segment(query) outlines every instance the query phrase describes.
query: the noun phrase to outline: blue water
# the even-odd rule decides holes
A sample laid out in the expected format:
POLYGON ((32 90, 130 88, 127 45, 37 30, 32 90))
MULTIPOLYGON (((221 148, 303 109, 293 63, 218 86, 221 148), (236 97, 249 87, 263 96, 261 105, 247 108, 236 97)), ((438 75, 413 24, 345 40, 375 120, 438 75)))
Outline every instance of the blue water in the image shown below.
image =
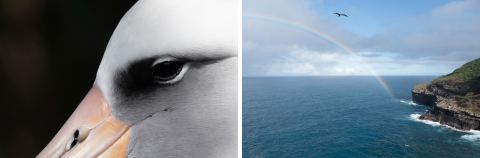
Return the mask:
POLYGON ((429 82, 437 77, 395 77, 391 76, 383 77, 393 94, 393 99, 373 77, 333 76, 324 77, 283 77, 243 78, 243 130, 243 157, 358 157, 480 157, 480 132, 463 132, 431 122, 418 120, 419 115, 425 113, 428 107, 417 105, 411 102, 411 89, 416 85, 429 82))

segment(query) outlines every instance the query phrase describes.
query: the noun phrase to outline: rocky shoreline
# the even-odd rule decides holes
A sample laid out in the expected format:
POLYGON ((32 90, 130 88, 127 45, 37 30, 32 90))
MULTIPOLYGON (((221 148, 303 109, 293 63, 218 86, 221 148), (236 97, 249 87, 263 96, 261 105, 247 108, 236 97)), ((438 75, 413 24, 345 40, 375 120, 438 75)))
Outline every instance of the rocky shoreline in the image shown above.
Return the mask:
POLYGON ((476 99, 472 99, 464 101, 459 102, 459 96, 465 96, 465 94, 458 93, 450 90, 444 87, 446 85, 439 83, 432 83, 427 86, 423 85, 419 85, 415 86, 412 90, 412 99, 414 103, 431 107, 431 109, 426 113, 418 118, 424 120, 428 120, 436 122, 453 127, 460 130, 480 130, 480 114, 468 108, 469 107, 475 107, 480 104, 480 100, 476 99))

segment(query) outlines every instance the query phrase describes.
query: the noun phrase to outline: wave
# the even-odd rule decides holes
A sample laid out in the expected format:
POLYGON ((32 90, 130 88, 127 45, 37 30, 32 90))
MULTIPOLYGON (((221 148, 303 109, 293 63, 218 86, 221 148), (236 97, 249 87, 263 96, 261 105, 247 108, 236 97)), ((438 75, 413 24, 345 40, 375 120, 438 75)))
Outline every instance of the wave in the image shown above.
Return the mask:
POLYGON ((466 135, 461 136, 462 139, 465 139, 471 141, 480 141, 480 131, 475 130, 471 130, 469 131, 465 131, 472 134, 466 135))
POLYGON ((461 139, 464 139, 470 141, 480 141, 480 131, 476 130, 472 130, 466 131, 459 130, 455 128, 451 127, 447 125, 439 124, 441 123, 426 120, 422 120, 418 118, 422 115, 420 114, 411 114, 410 117, 413 121, 420 122, 427 124, 428 124, 435 127, 439 126, 443 127, 460 132, 469 133, 469 134, 461 136, 461 139))
POLYGON ((417 106, 419 104, 414 103, 413 101, 399 100, 400 102, 411 105, 417 106))
POLYGON ((444 126, 448 127, 450 126, 443 125, 437 122, 430 121, 426 120, 422 120, 418 118, 422 115, 420 114, 411 114, 410 117, 413 121, 420 122, 434 126, 444 126))

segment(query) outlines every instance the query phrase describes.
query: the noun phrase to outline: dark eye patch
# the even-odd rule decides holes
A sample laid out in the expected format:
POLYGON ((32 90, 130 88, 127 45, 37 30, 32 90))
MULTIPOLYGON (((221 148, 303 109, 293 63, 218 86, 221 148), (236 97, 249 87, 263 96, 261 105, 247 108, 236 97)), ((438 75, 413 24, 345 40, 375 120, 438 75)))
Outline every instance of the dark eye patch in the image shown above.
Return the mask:
POLYGON ((126 68, 118 71, 114 79, 116 92, 119 92, 119 96, 117 96, 119 100, 131 98, 136 96, 140 96, 147 97, 150 93, 154 91, 161 86, 165 86, 162 83, 173 79, 181 72, 185 62, 179 61, 166 61, 153 65, 158 58, 159 57, 153 57, 151 58, 147 58, 131 62, 126 68))
POLYGON ((135 96, 137 94, 148 93, 152 91, 156 88, 156 84, 153 82, 152 68, 151 66, 156 59, 154 58, 147 58, 139 61, 135 61, 129 64, 127 68, 119 71, 115 78, 116 88, 123 96, 119 98, 135 96))

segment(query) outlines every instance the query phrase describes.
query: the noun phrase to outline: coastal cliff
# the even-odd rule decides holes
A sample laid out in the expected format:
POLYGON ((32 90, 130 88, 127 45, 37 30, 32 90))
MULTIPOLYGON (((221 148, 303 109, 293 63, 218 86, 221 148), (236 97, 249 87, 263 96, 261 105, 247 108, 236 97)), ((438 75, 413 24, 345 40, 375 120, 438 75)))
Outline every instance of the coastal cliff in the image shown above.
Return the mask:
POLYGON ((429 111, 420 117, 420 119, 433 121, 448 125, 461 130, 468 130, 472 129, 476 130, 480 130, 480 58, 467 63, 450 74, 438 78, 429 83, 418 85, 412 89, 412 100, 417 104, 432 107, 429 111))

